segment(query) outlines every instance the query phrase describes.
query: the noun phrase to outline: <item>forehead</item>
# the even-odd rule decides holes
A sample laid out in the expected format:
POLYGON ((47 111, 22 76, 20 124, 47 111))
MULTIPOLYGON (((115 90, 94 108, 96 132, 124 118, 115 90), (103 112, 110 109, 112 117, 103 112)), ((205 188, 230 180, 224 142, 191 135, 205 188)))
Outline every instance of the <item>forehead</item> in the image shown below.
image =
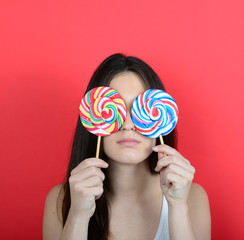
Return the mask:
POLYGON ((109 85, 109 86, 118 92, 127 104, 133 101, 134 101, 135 98, 144 91, 147 90, 143 81, 136 73, 130 72, 122 72, 124 73, 120 73, 114 76, 109 85))

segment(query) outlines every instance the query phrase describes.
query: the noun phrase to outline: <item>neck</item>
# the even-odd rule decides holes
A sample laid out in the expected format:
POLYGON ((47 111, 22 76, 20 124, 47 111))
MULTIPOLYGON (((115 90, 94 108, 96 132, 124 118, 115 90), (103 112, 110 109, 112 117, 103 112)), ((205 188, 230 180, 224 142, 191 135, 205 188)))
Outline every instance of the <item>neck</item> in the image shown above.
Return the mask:
POLYGON ((147 160, 137 164, 123 164, 110 160, 109 165, 108 173, 111 184, 112 189, 112 193, 111 197, 112 201, 128 201, 126 202, 137 201, 146 198, 154 196, 161 191, 160 186, 160 178, 158 174, 153 174, 150 172, 147 160))

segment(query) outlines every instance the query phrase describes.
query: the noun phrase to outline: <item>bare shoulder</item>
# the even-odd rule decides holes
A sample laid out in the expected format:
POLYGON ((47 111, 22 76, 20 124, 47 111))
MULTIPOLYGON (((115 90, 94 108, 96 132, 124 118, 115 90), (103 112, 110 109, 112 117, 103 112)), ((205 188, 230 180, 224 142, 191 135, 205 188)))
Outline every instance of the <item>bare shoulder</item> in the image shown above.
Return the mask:
POLYGON ((195 183, 192 183, 189 195, 188 202, 189 208, 189 212, 192 222, 192 227, 193 225, 194 232, 196 232, 198 236, 204 236, 204 237, 200 239, 210 239, 211 237, 211 217, 210 210, 209 201, 207 193, 203 187, 199 184, 195 183))
POLYGON ((192 183, 189 195, 189 203, 194 206, 194 204, 197 202, 195 201, 200 202, 198 201, 204 202, 208 201, 208 197, 206 192, 205 190, 200 184, 192 182, 192 183))
POLYGON ((62 222, 62 210, 61 212, 62 207, 62 203, 64 195, 64 191, 63 188, 64 184, 59 184, 55 186, 49 191, 49 192, 46 198, 46 202, 45 205, 49 205, 56 211, 58 218, 61 224, 62 222))
POLYGON ((63 189, 63 184, 59 184, 55 186, 54 186, 49 192, 46 197, 44 210, 43 221, 43 238, 44 240, 53 239, 58 239, 60 234, 61 234, 62 228, 62 210, 61 212, 62 207, 62 203, 64 194, 63 189))

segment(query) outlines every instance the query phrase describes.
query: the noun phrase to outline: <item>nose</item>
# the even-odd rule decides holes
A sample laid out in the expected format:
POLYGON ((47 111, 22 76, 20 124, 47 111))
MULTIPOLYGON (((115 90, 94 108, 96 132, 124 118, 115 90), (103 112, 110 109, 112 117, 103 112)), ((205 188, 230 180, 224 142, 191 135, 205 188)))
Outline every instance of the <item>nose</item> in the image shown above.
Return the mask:
POLYGON ((127 130, 131 130, 136 131, 134 124, 131 118, 131 113, 129 112, 127 112, 126 119, 124 123, 121 128, 121 131, 127 130))

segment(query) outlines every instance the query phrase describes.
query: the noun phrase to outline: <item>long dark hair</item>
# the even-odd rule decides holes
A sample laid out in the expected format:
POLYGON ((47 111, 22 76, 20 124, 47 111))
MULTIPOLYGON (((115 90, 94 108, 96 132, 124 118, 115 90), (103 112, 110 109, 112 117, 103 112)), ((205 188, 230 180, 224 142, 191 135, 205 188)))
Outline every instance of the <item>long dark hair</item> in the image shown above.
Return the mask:
MULTIPOLYGON (((144 82, 147 89, 160 89, 166 91, 159 77, 150 66, 143 61, 135 57, 129 56, 127 57, 122 54, 114 54, 104 60, 94 73, 87 87, 86 92, 95 87, 102 86, 108 86, 114 76, 119 73, 129 71, 138 74, 144 82)), ((63 226, 64 226, 69 212, 71 201, 70 194, 69 179, 71 171, 81 162, 87 158, 94 157, 96 149, 97 137, 86 130, 81 123, 79 115, 78 118, 72 146, 71 154, 66 176, 66 181, 63 187, 64 193, 62 208, 63 226)), ((111 189, 111 184, 105 168, 103 171, 105 175, 103 195, 96 201, 96 209, 93 216, 90 219, 88 231, 88 240, 103 240, 108 239, 109 233, 109 203, 108 194, 111 189)), ((176 130, 173 130, 171 133, 164 137, 164 142, 169 145, 175 148, 177 147, 176 136, 176 130)), ((148 159, 149 168, 152 174, 159 174, 153 170, 156 166, 157 160, 157 154, 153 151, 148 159)), ((101 148, 100 158, 106 161, 106 157, 101 148)), ((158 138, 156 144, 160 144, 158 138)))

